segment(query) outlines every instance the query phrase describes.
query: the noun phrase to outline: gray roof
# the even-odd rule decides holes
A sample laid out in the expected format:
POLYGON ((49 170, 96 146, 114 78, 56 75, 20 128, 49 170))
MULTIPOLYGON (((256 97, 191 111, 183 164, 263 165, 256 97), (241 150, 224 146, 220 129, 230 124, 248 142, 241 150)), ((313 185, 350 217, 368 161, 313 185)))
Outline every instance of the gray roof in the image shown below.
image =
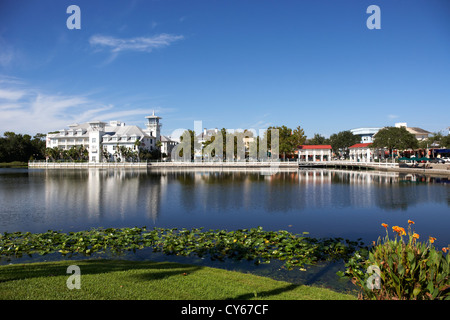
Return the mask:
POLYGON ((121 136, 125 135, 130 136, 134 135, 139 136, 147 136, 149 135, 142 130, 142 129, 135 125, 131 125, 127 126, 106 126, 105 128, 105 132, 110 135, 114 135, 121 136))
POLYGON ((430 134, 431 132, 425 130, 417 127, 407 127, 406 129, 412 133, 415 134, 430 134))
MULTIPOLYGON (((150 135, 142 130, 142 129, 135 125, 112 126, 108 125, 104 127, 105 134, 112 136, 116 135, 119 136, 131 136, 135 135, 141 138, 145 136, 149 136, 150 135)), ((63 131, 69 132, 71 131, 76 132, 80 130, 85 133, 81 135, 78 134, 73 137, 88 137, 90 127, 89 123, 85 123, 81 124, 75 124, 69 125, 69 129, 62 129, 58 131, 63 131)), ((62 136, 58 133, 53 134, 48 134, 48 137, 54 137, 52 138, 61 137, 68 137, 66 136, 62 136)))

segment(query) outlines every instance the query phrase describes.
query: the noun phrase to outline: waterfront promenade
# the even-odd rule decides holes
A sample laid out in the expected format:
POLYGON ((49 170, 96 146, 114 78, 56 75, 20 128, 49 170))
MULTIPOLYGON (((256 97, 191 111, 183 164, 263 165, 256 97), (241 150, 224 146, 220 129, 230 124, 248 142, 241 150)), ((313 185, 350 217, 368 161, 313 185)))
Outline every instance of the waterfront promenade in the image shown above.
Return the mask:
POLYGON ((403 164, 388 162, 358 162, 345 160, 343 161, 325 161, 307 162, 303 161, 299 162, 295 161, 274 161, 260 162, 252 161, 246 162, 242 161, 230 162, 225 161, 207 162, 169 162, 104 162, 100 163, 80 162, 59 162, 31 161, 27 164, 29 169, 89 169, 93 168, 102 169, 161 169, 165 168, 180 169, 200 168, 209 169, 238 169, 242 170, 263 169, 268 169, 274 172, 279 169, 302 169, 325 168, 351 169, 362 170, 373 170, 423 174, 433 174, 450 176, 450 164, 439 164, 429 163, 427 169, 424 164, 419 164, 422 166, 417 168, 409 167, 403 164))

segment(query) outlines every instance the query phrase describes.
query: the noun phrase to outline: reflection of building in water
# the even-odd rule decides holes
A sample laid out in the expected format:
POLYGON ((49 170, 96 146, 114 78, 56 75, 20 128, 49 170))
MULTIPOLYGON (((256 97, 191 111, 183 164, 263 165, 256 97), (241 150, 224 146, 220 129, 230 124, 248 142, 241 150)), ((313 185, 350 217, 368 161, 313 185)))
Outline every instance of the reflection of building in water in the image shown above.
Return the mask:
MULTIPOLYGON (((269 212, 286 212, 292 210, 301 211, 307 208, 327 208, 331 209, 340 207, 369 208, 374 207, 391 208, 398 208, 397 202, 403 203, 403 199, 411 197, 403 190, 399 190, 400 186, 399 173, 393 172, 360 171, 321 169, 310 169, 293 172, 280 172, 273 175, 261 175, 257 173, 239 172, 219 172, 194 171, 171 173, 176 175, 177 187, 175 192, 170 182, 167 190, 171 190, 171 199, 179 199, 184 211, 196 214, 204 214, 209 218, 208 214, 214 213, 229 214, 243 210, 263 210, 269 212)), ((418 201, 428 201, 429 195, 422 194, 413 199, 408 199, 408 204, 414 204, 418 201)))
POLYGON ((139 198, 140 182, 138 178, 138 171, 128 170, 122 170, 100 171, 95 169, 90 171, 89 186, 91 193, 96 191, 94 187, 98 185, 97 193, 101 196, 97 199, 93 198, 92 206, 101 206, 103 213, 112 216, 116 215, 116 218, 124 219, 126 215, 136 211, 139 205, 139 198))
POLYGON ((320 211, 339 212, 339 208, 350 209, 380 208, 390 210, 397 210, 423 203, 448 201, 447 189, 432 183, 424 183, 419 186, 421 179, 414 180, 404 175, 393 172, 381 172, 361 170, 315 169, 280 172, 273 175, 262 175, 257 172, 183 171, 97 170, 57 170, 33 171, 28 174, 39 178, 34 180, 44 181, 45 202, 42 217, 42 221, 64 221, 67 225, 80 223, 94 226, 96 224, 107 227, 114 223, 133 223, 150 219, 155 222, 159 220, 162 209, 167 216, 162 223, 182 223, 186 221, 203 224, 219 218, 229 222, 233 219, 248 218, 248 212, 253 212, 257 222, 260 217, 259 213, 282 214, 290 211, 312 213, 320 211), (171 214, 180 217, 182 222, 172 220, 171 214))
POLYGON ((330 205, 367 207, 376 205, 377 198, 376 194, 379 190, 375 188, 380 184, 391 184, 398 181, 398 173, 392 172, 354 171, 342 170, 322 169, 316 170, 299 170, 298 176, 299 182, 305 189, 306 196, 304 200, 307 204, 321 207, 330 205))
POLYGON ((140 198, 142 197, 145 204, 147 214, 147 218, 150 218, 154 223, 157 220, 161 210, 161 203, 169 201, 171 200, 163 197, 171 194, 167 190, 167 186, 168 180, 167 175, 161 175, 153 176, 150 180, 145 173, 143 178, 145 182, 140 184, 140 198))
POLYGON ((166 178, 146 179, 147 171, 131 170, 104 170, 90 169, 68 171, 64 170, 46 171, 45 189, 46 205, 48 212, 59 212, 55 208, 63 206, 66 212, 72 212, 66 219, 73 219, 74 222, 80 219, 87 219, 91 221, 118 220, 125 220, 137 215, 146 214, 149 219, 156 220, 159 214, 161 205, 161 190, 167 185, 166 178))
POLYGON ((45 170, 43 173, 39 172, 30 171, 30 175, 45 174, 44 184, 45 190, 45 213, 42 219, 47 221, 66 220, 76 221, 82 219, 84 219, 89 216, 87 205, 90 191, 78 182, 88 180, 88 175, 87 171, 66 171, 64 170, 50 171, 45 170), (64 217, 59 216, 64 214, 64 217))

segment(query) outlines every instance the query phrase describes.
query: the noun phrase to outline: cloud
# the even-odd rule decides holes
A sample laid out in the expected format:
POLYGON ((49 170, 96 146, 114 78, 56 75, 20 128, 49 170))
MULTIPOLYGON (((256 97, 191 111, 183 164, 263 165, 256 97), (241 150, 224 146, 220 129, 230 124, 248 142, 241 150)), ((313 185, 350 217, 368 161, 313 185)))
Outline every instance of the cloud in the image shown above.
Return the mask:
POLYGON ((5 100, 14 101, 18 100, 24 96, 25 95, 25 91, 23 90, 6 90, 0 89, 0 100, 5 100))
POLYGON ((388 117, 391 121, 392 120, 395 119, 399 117, 398 115, 389 114, 388 117))
POLYGON ((9 67, 13 64, 14 60, 18 54, 13 46, 6 42, 0 34, 0 66, 3 67, 9 67))
POLYGON ((127 39, 116 38, 114 37, 102 35, 96 35, 92 36, 89 40, 90 45, 94 47, 107 48, 113 53, 117 53, 125 51, 133 51, 150 52, 155 49, 166 47, 170 45, 174 42, 183 39, 183 36, 179 35, 164 34, 160 34, 152 37, 139 37, 127 39))
MULTIPOLYGON (((65 128, 70 124, 75 123, 81 123, 93 120, 100 120, 104 121, 117 120, 127 122, 137 120, 141 123, 145 122, 144 117, 150 114, 151 109, 135 108, 119 108, 113 105, 100 102, 86 95, 71 95, 55 94, 44 92, 38 89, 16 84, 3 87, 0 91, 0 121, 1 135, 6 131, 12 131, 18 133, 33 135, 37 133, 45 133, 65 128)), ((157 107, 154 109, 161 109, 157 107)))

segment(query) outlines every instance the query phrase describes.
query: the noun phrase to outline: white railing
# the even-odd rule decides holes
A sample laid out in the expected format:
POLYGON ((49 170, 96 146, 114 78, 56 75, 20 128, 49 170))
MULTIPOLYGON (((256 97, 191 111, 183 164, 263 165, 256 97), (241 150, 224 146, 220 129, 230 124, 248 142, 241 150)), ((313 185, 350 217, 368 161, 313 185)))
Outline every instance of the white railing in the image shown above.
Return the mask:
POLYGON ((146 168, 148 163, 144 162, 103 162, 99 163, 85 162, 57 162, 35 161, 28 161, 28 168, 68 168, 66 169, 75 168, 141 168, 146 168))
POLYGON ((299 165, 308 166, 348 166, 371 167, 383 167, 385 168, 390 167, 394 168, 395 167, 399 167, 399 164, 395 162, 365 162, 361 161, 341 160, 332 160, 330 161, 298 161, 299 165))
POLYGON ((28 166, 30 168, 135 168, 158 167, 256 167, 287 167, 310 166, 343 166, 383 168, 394 168, 399 167, 399 164, 394 162, 365 162, 335 160, 331 161, 249 161, 195 161, 191 162, 187 161, 169 161, 129 162, 102 162, 98 163, 86 162, 56 162, 38 161, 29 161, 28 166))

